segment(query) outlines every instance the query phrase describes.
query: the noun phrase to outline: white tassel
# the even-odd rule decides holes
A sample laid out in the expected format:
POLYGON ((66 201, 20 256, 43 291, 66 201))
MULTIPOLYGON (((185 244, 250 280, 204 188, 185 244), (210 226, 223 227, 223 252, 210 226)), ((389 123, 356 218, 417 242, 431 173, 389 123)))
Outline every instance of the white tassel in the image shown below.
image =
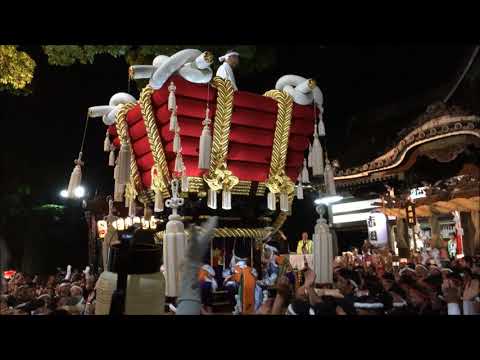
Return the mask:
POLYGON ((169 131, 174 132, 176 131, 178 126, 178 122, 177 117, 176 110, 174 111, 172 111, 170 118, 169 131))
POLYGON ((308 160, 304 159, 302 173, 302 183, 306 183, 304 184, 310 183, 308 170, 307 165, 307 161, 308 160))
POLYGON ((168 110, 172 111, 176 109, 176 100, 175 93, 176 87, 173 82, 171 82, 168 88, 169 92, 168 103, 168 110))
POLYGON ((201 135, 199 143, 199 156, 198 169, 209 169, 210 163, 211 149, 212 137, 209 125, 211 121, 209 117, 209 110, 207 107, 206 111, 206 115, 205 119, 202 123, 204 126, 201 135))
POLYGON ((308 159, 307 157, 308 161, 307 162, 309 168, 313 167, 312 166, 312 146, 310 142, 309 143, 308 159))
POLYGON ((136 203, 134 198, 131 198, 129 202, 129 217, 135 217, 136 213, 136 203))
POLYGON ((276 196, 274 193, 270 192, 267 195, 267 206, 269 210, 274 211, 276 210, 276 196))
POLYGON ((118 163, 119 168, 118 169, 118 176, 117 180, 119 184, 124 185, 128 183, 129 182, 130 174, 130 170, 131 154, 130 147, 131 146, 122 144, 120 149, 118 163))
POLYGON ((112 146, 110 152, 109 157, 109 161, 108 165, 112 167, 115 167, 115 154, 114 149, 112 146))
POLYGON ((157 191, 155 192, 154 207, 154 212, 162 212, 164 209, 164 205, 163 196, 161 191, 157 191))
POLYGON ((104 152, 108 152, 110 151, 111 143, 109 138, 109 134, 107 130, 106 135, 104 142, 104 152))
POLYGON ((177 153, 181 151, 181 142, 179 132, 179 128, 178 131, 175 132, 175 134, 173 142, 173 150, 176 154, 177 153))
POLYGON ((183 161, 182 156, 180 152, 178 152, 176 156, 175 165, 175 172, 179 172, 180 173, 185 170, 183 161))
POLYGON ((185 169, 182 173, 181 182, 181 191, 184 192, 188 192, 189 190, 189 180, 187 175, 185 169))
POLYGON ((288 194, 284 193, 280 193, 280 210, 284 212, 288 212, 289 211, 288 194))
POLYGON ((326 135, 325 129, 325 126, 321 115, 320 114, 318 125, 318 134, 321 138, 322 137, 326 135))
POLYGON ((231 210, 231 191, 227 190, 223 190, 222 195, 222 209, 227 210, 231 210))
POLYGON ((73 198, 74 196, 74 191, 79 185, 80 187, 82 177, 81 164, 82 166, 81 158, 82 152, 81 154, 80 152, 79 157, 76 161, 75 159, 75 164, 76 164, 71 174, 68 187, 67 190, 68 194, 68 198, 73 198))
POLYGON ((313 143, 312 150, 311 155, 312 153, 312 172, 313 176, 315 176, 322 175, 324 171, 323 156, 323 152, 319 138, 316 129, 317 131, 317 127, 315 124, 315 130, 313 143))
POLYGON ((302 182, 299 182, 296 189, 297 190, 296 195, 297 199, 301 200, 304 199, 303 188, 302 184, 300 183, 302 182))
POLYGON ((207 202, 207 206, 212 209, 217 209, 217 191, 210 189, 208 191, 207 202))
POLYGON ((327 157, 326 161, 325 172, 324 176, 325 180, 325 184, 326 190, 329 195, 336 195, 336 192, 334 180, 334 176, 333 169, 327 157))

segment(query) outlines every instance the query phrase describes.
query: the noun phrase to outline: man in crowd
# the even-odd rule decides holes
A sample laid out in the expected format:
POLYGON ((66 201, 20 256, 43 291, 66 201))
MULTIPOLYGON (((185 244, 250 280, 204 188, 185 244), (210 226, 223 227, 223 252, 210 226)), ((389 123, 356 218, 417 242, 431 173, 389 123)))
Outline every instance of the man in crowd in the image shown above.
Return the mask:
POLYGON ((300 255, 313 254, 313 241, 310 239, 308 239, 308 233, 303 231, 301 240, 298 243, 297 250, 297 254, 300 255))

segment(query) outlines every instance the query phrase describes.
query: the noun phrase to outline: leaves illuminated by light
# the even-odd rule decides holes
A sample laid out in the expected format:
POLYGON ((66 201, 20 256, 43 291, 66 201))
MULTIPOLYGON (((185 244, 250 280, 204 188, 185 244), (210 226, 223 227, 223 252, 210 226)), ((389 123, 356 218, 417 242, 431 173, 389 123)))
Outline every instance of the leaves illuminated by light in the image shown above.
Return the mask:
POLYGON ((36 64, 34 60, 25 52, 17 50, 17 46, 13 45, 0 45, 0 90, 17 90, 25 88, 32 81, 36 64))

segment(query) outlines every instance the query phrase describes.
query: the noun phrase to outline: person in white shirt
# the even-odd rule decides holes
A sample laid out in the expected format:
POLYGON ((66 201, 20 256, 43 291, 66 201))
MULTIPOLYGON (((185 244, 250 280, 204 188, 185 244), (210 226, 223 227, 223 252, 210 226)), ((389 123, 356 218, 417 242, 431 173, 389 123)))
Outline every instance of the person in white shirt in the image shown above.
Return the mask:
POLYGON ((235 76, 233 71, 239 64, 239 58, 240 54, 234 50, 230 50, 223 56, 219 58, 219 61, 223 63, 218 69, 216 75, 231 82, 235 92, 239 90, 236 85, 235 76))

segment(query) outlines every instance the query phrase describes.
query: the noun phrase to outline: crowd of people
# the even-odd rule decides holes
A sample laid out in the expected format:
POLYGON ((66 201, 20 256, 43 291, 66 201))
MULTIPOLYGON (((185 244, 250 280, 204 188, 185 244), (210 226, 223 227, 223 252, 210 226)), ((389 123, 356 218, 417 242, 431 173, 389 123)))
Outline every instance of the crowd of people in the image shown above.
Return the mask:
POLYGON ((94 305, 96 276, 91 274, 88 267, 83 271, 73 270, 69 267, 66 272, 59 270, 56 275, 44 276, 39 275, 35 276, 19 272, 17 272, 9 279, 2 278, 2 289, 0 315, 86 315, 94 313, 94 305))
MULTIPOLYGON (((238 259, 220 286, 232 290, 234 314, 289 315, 471 315, 480 314, 480 256, 437 261, 431 254, 419 254, 411 259, 398 262, 392 261, 392 254, 367 250, 362 253, 355 250, 336 257, 333 266, 333 283, 319 284, 313 271, 306 261, 303 269, 297 272, 289 266, 288 257, 277 252, 274 247, 266 245, 262 259, 262 275, 261 280, 245 259, 238 259), (245 284, 251 280, 253 285, 252 300, 248 301, 248 290, 245 284)), ((97 277, 88 267, 83 271, 69 269, 59 272, 54 276, 32 276, 18 271, 8 280, 3 278, 0 315, 93 315, 95 307, 95 288, 97 277)), ((198 279, 201 285, 202 314, 215 314, 211 295, 218 287, 214 270, 206 264, 200 268, 198 279)))
POLYGON ((316 284, 314 271, 308 267, 303 270, 304 284, 294 290, 286 276, 278 279, 276 296, 268 299, 260 308, 257 313, 266 314, 309 315, 473 315, 480 314, 479 284, 480 280, 480 258, 469 257, 453 260, 441 267, 432 262, 423 263, 416 260, 386 270, 384 264, 377 260, 380 256, 366 257, 370 260, 357 259, 353 261, 345 261, 345 256, 336 262, 333 274, 333 284, 316 284))

